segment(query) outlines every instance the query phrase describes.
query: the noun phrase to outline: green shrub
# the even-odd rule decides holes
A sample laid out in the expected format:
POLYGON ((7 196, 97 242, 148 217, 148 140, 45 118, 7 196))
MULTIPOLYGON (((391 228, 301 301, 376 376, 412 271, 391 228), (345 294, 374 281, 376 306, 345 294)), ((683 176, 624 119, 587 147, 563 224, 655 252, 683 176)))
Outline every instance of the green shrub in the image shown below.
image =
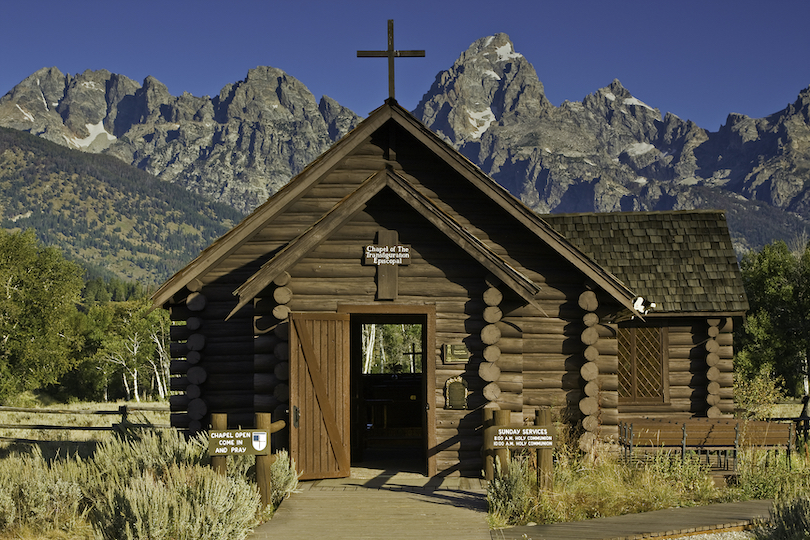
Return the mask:
POLYGON ((4 530, 9 527, 15 522, 16 516, 16 506, 7 485, 0 485, 0 530, 4 530))
POLYGON ((204 436, 187 440, 176 430, 141 430, 100 444, 94 455, 78 473, 83 475, 84 494, 92 502, 89 516, 94 526, 105 538, 114 539, 190 538, 199 539, 243 538, 254 524, 259 507, 258 490, 246 477, 248 464, 242 460, 228 460, 239 473, 232 477, 219 475, 205 465, 209 460, 206 454, 207 443, 204 436))
POLYGON ((207 456, 207 440, 203 434, 186 440, 185 436, 177 430, 169 429, 160 430, 140 429, 138 430, 129 430, 125 435, 109 439, 99 444, 89 462, 100 475, 119 474, 134 476, 145 470, 161 470, 172 464, 183 465, 204 465, 210 462, 207 456))
POLYGON ((774 378, 767 369, 761 369, 759 373, 750 379, 745 379, 739 374, 735 375, 734 386, 734 395, 737 405, 746 417, 760 420, 770 418, 777 403, 785 398, 783 389, 784 381, 780 378, 774 378))
POLYGON ((738 458, 737 476, 736 483, 732 491, 732 497, 739 499, 766 499, 789 498, 810 490, 810 465, 806 455, 799 452, 792 455, 792 459, 788 462, 785 452, 753 448, 747 448, 740 451, 738 458))
POLYGON ((803 496, 793 499, 776 501, 769 521, 758 526, 753 532, 756 540, 810 540, 810 498, 803 496))
POLYGON ((272 489, 271 503, 275 508, 286 498, 293 493, 297 492, 299 475, 295 468, 295 463, 288 455, 287 451, 282 451, 277 454, 277 460, 272 464, 270 472, 272 489))
POLYGON ((501 526, 511 524, 522 523, 532 502, 530 471, 527 459, 513 458, 504 468, 498 459, 495 460, 494 473, 494 479, 488 483, 487 498, 489 509, 490 522, 492 526, 501 526))
POLYGON ((93 501, 91 518, 96 529, 107 540, 122 540, 170 538, 174 540, 222 540, 234 538, 244 538, 255 524, 259 505, 259 495, 255 487, 242 479, 233 479, 218 474, 209 468, 184 465, 171 465, 160 473, 145 471, 140 475, 107 487, 107 491, 93 501))
POLYGON ((43 459, 39 451, 36 447, 30 456, 11 456, 0 461, 0 530, 16 527, 26 527, 39 531, 59 529, 68 530, 83 519, 83 496, 81 488, 78 483, 62 477, 59 467, 51 465, 43 459))

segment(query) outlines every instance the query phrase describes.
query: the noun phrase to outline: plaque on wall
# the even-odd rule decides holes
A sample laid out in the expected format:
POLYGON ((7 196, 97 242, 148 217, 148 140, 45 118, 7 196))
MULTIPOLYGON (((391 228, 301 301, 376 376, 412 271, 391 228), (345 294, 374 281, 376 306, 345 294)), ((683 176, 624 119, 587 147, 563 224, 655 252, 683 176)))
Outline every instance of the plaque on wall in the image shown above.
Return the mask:
POLYGON ((464 344, 458 343, 460 344, 443 344, 443 362, 447 364, 468 363, 470 356, 470 352, 464 344))
POLYGON ((462 410, 467 410, 467 397, 469 393, 467 389, 467 383, 459 376, 447 380, 445 384, 445 409, 462 410))

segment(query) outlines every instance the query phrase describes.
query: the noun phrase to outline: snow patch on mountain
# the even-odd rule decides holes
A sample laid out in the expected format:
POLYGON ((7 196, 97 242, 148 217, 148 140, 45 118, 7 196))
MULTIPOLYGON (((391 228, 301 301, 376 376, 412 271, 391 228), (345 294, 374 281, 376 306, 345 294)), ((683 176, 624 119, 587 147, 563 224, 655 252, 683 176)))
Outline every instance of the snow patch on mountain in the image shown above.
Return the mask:
POLYGON ((509 42, 495 49, 498 56, 498 61, 504 61, 517 58, 522 58, 523 55, 515 52, 512 44, 513 43, 509 42))
POLYGON ((89 136, 82 139, 76 138, 69 139, 69 143, 81 149, 88 149, 90 146, 98 137, 103 135, 107 141, 113 141, 117 139, 116 137, 106 131, 103 125, 103 121, 101 121, 96 124, 86 124, 86 127, 89 132, 89 136))
POLYGON ((479 139, 487 130, 491 124, 495 121, 495 117, 490 107, 479 112, 468 111, 470 122, 475 128, 471 136, 473 139, 479 139))
POLYGON ((639 156, 645 154, 650 151, 656 149, 652 144, 648 143, 639 142, 631 145, 626 149, 626 153, 631 156, 639 156))
POLYGON ((630 97, 632 98, 627 98, 623 100, 623 104, 626 105, 634 105, 644 107, 650 110, 654 110, 653 108, 641 101, 634 97, 630 97))
POLYGON ((28 112, 21 108, 19 104, 16 104, 17 109, 23 114, 27 121, 34 122, 34 117, 28 112))

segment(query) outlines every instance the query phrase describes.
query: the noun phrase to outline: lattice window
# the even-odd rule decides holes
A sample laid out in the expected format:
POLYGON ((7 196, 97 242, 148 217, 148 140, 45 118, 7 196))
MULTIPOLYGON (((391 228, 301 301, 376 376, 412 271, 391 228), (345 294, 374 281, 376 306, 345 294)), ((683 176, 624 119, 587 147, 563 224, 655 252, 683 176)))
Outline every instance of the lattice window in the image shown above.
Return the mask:
POLYGON ((620 328, 618 333, 619 377, 619 400, 626 403, 662 403, 666 400, 665 361, 665 334, 662 328, 650 327, 638 327, 636 328, 620 328))

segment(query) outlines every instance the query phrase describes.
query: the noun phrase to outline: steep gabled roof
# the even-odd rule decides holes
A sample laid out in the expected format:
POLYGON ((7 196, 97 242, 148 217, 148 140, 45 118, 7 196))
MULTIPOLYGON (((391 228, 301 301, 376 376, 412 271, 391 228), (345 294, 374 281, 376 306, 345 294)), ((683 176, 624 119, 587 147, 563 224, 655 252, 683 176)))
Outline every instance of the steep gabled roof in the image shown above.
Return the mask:
MULTIPOLYGON (((361 123, 234 228, 207 248, 193 261, 164 284, 152 297, 155 306, 164 305, 178 291, 216 266, 305 194, 354 150, 388 122, 393 121, 411 135, 436 156, 538 238, 567 261, 582 271, 587 278, 626 308, 632 310, 634 294, 625 284, 578 249, 539 217, 450 146, 440 139, 394 100, 390 99, 361 123)), ((386 185, 424 216, 434 216, 433 224, 487 267, 512 276, 505 282, 525 299, 534 284, 524 278, 518 278, 519 272, 493 253, 483 242, 467 232, 412 185, 399 176, 389 172, 384 176, 386 185)), ((327 233, 339 220, 347 219, 355 202, 364 199, 359 194, 374 191, 368 181, 355 192, 348 196, 314 225, 267 263, 268 270, 260 271, 234 293, 240 295, 240 304, 257 291, 258 284, 265 282, 268 276, 284 265, 279 257, 292 257, 311 243, 320 241, 318 235, 327 233)))
POLYGON ((336 205, 316 223, 278 253, 234 292, 241 298, 233 314, 256 296, 277 277, 362 209, 367 202, 384 188, 388 187, 445 235, 501 280, 506 285, 530 303, 540 288, 499 256, 429 199, 425 197, 407 180, 390 169, 380 171, 365 181, 362 185, 336 205))
POLYGON ((151 297, 155 306, 162 306, 175 294, 193 280, 203 275, 210 269, 226 258, 298 199, 314 184, 340 162, 351 149, 390 119, 389 111, 383 106, 372 112, 371 116, 356 127, 341 139, 265 202, 259 206, 240 223, 205 249, 192 261, 163 284, 151 297))
POLYGON ((658 305, 647 317, 660 313, 710 313, 738 315, 749 309, 737 261, 723 211, 693 211, 572 214, 543 216, 545 220, 584 252, 617 276, 640 296, 658 305))

